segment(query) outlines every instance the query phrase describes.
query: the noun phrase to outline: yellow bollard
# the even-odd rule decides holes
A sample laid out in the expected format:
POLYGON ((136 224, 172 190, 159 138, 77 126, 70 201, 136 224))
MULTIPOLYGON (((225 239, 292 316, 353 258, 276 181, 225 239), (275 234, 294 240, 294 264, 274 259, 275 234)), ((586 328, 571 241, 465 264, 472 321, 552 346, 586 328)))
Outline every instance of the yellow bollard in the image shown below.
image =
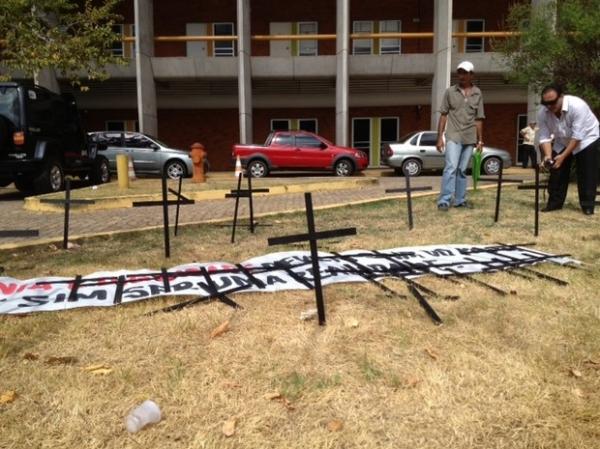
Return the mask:
POLYGON ((118 154, 116 157, 117 166, 117 170, 118 184, 120 189, 129 189, 129 182, 128 165, 129 157, 124 154, 118 154))

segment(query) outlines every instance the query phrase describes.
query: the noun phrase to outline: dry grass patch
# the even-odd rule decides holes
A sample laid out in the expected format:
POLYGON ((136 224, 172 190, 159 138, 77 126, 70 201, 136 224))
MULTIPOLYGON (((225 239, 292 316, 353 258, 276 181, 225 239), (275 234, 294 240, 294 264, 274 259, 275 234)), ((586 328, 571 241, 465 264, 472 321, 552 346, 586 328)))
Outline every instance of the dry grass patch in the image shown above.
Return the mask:
MULTIPOLYGON (((500 273, 477 277, 518 294, 504 297, 472 284, 454 285, 440 279, 424 278, 420 282, 438 291, 461 296, 459 301, 429 300, 445 322, 436 328, 415 301, 390 297, 370 284, 340 284, 325 288, 328 323, 326 327, 298 320, 301 311, 314 307, 314 293, 301 291, 233 295, 244 308, 238 312, 218 303, 193 307, 177 313, 143 316, 147 312, 178 301, 173 298, 151 300, 116 308, 86 309, 19 317, 0 317, 0 392, 13 391, 18 395, 14 401, 0 406, 0 447, 87 448, 299 448, 368 447, 401 448, 594 448, 600 436, 600 311, 596 295, 600 289, 598 216, 585 217, 572 207, 543 217, 538 249, 570 254, 586 263, 586 269, 575 270, 545 264, 536 268, 570 282, 568 288, 500 273), (160 423, 130 437, 124 430, 123 419, 129 409, 149 397, 157 402, 165 415, 160 423), (113 371, 95 375, 83 368, 100 363, 113 371), (48 364, 49 357, 76 357, 75 363, 48 364), (229 319, 228 330, 211 339, 212 331, 229 319), (224 436, 224 424, 233 422, 233 436, 224 436)), ((442 243, 524 242, 533 240, 532 194, 512 188, 505 189, 501 223, 493 224, 493 190, 471 194, 477 209, 438 213, 431 198, 420 198, 415 202, 416 230, 407 232, 404 203, 389 201, 317 212, 317 228, 357 226, 359 236, 324 243, 320 248, 338 251, 442 243)), ((241 230, 238 244, 229 245, 229 229, 206 226, 187 227, 173 242, 173 259, 164 261, 160 231, 82 241, 82 248, 67 252, 45 248, 0 253, 0 262, 11 276, 23 278, 49 274, 70 276, 106 269, 172 266, 193 261, 239 261, 274 250, 266 246, 267 237, 305 231, 304 217, 295 213, 261 219, 277 226, 258 228, 256 238, 241 230)), ((384 283, 401 293, 408 294, 402 281, 389 279, 384 283)))

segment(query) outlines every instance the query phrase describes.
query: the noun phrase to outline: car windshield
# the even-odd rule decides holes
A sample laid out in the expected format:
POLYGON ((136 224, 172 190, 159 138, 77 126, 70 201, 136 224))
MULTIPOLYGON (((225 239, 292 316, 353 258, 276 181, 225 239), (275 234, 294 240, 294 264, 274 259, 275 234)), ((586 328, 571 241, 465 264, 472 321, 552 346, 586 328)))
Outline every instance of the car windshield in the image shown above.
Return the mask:
POLYGON ((145 136, 161 146, 165 148, 171 148, 167 144, 161 141, 153 136, 146 134, 143 135, 145 136))
POLYGON ((2 87, 0 90, 0 115, 7 118, 15 127, 20 127, 20 111, 19 104, 18 91, 16 87, 2 87))

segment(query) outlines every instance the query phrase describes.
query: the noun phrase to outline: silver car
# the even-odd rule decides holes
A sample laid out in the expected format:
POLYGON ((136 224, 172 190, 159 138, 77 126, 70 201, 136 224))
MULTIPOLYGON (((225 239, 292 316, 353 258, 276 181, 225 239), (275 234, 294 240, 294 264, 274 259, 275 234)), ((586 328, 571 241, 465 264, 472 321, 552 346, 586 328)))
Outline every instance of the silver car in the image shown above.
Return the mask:
POLYGON ((175 179, 182 177, 191 176, 193 172, 193 163, 188 151, 170 148, 156 138, 137 132, 105 131, 89 133, 92 142, 97 144, 99 153, 105 155, 108 160, 111 171, 116 172, 116 156, 121 153, 132 157, 135 174, 161 174, 164 169, 170 179, 175 179))
MULTIPOLYGON (((386 145, 382 148, 382 163, 395 169, 397 174, 407 173, 411 176, 418 176, 424 170, 438 170, 444 168, 444 154, 437 151, 436 147, 437 137, 437 131, 422 131, 411 133, 403 137, 399 143, 393 143, 386 145)), ((498 174, 501 162, 505 169, 512 165, 511 155, 505 150, 484 146, 482 154, 482 172, 489 175, 498 174)), ((471 159, 468 166, 471 167, 471 159)))

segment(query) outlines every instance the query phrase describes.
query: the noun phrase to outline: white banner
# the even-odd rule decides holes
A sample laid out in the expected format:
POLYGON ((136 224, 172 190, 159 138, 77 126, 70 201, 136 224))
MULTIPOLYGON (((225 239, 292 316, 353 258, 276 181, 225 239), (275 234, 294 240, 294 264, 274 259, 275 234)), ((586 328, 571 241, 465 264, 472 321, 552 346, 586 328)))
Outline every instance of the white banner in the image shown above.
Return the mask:
MULTIPOLYGON (((81 307, 103 307, 138 301, 161 296, 189 295, 206 297, 237 292, 275 291, 313 288, 312 263, 308 251, 292 251, 269 254, 250 259, 238 265, 225 262, 196 263, 177 266, 167 270, 155 271, 149 270, 98 272, 73 278, 51 277, 22 280, 0 276, 0 314, 21 314, 34 312, 63 310, 81 307)), ((524 247, 505 245, 486 246, 454 245, 406 247, 376 251, 362 250, 346 251, 338 254, 319 252, 319 269, 323 285, 344 282, 360 282, 387 277, 411 278, 429 274, 447 275, 489 272, 550 261, 558 264, 575 263, 573 259, 561 257, 524 247)))

